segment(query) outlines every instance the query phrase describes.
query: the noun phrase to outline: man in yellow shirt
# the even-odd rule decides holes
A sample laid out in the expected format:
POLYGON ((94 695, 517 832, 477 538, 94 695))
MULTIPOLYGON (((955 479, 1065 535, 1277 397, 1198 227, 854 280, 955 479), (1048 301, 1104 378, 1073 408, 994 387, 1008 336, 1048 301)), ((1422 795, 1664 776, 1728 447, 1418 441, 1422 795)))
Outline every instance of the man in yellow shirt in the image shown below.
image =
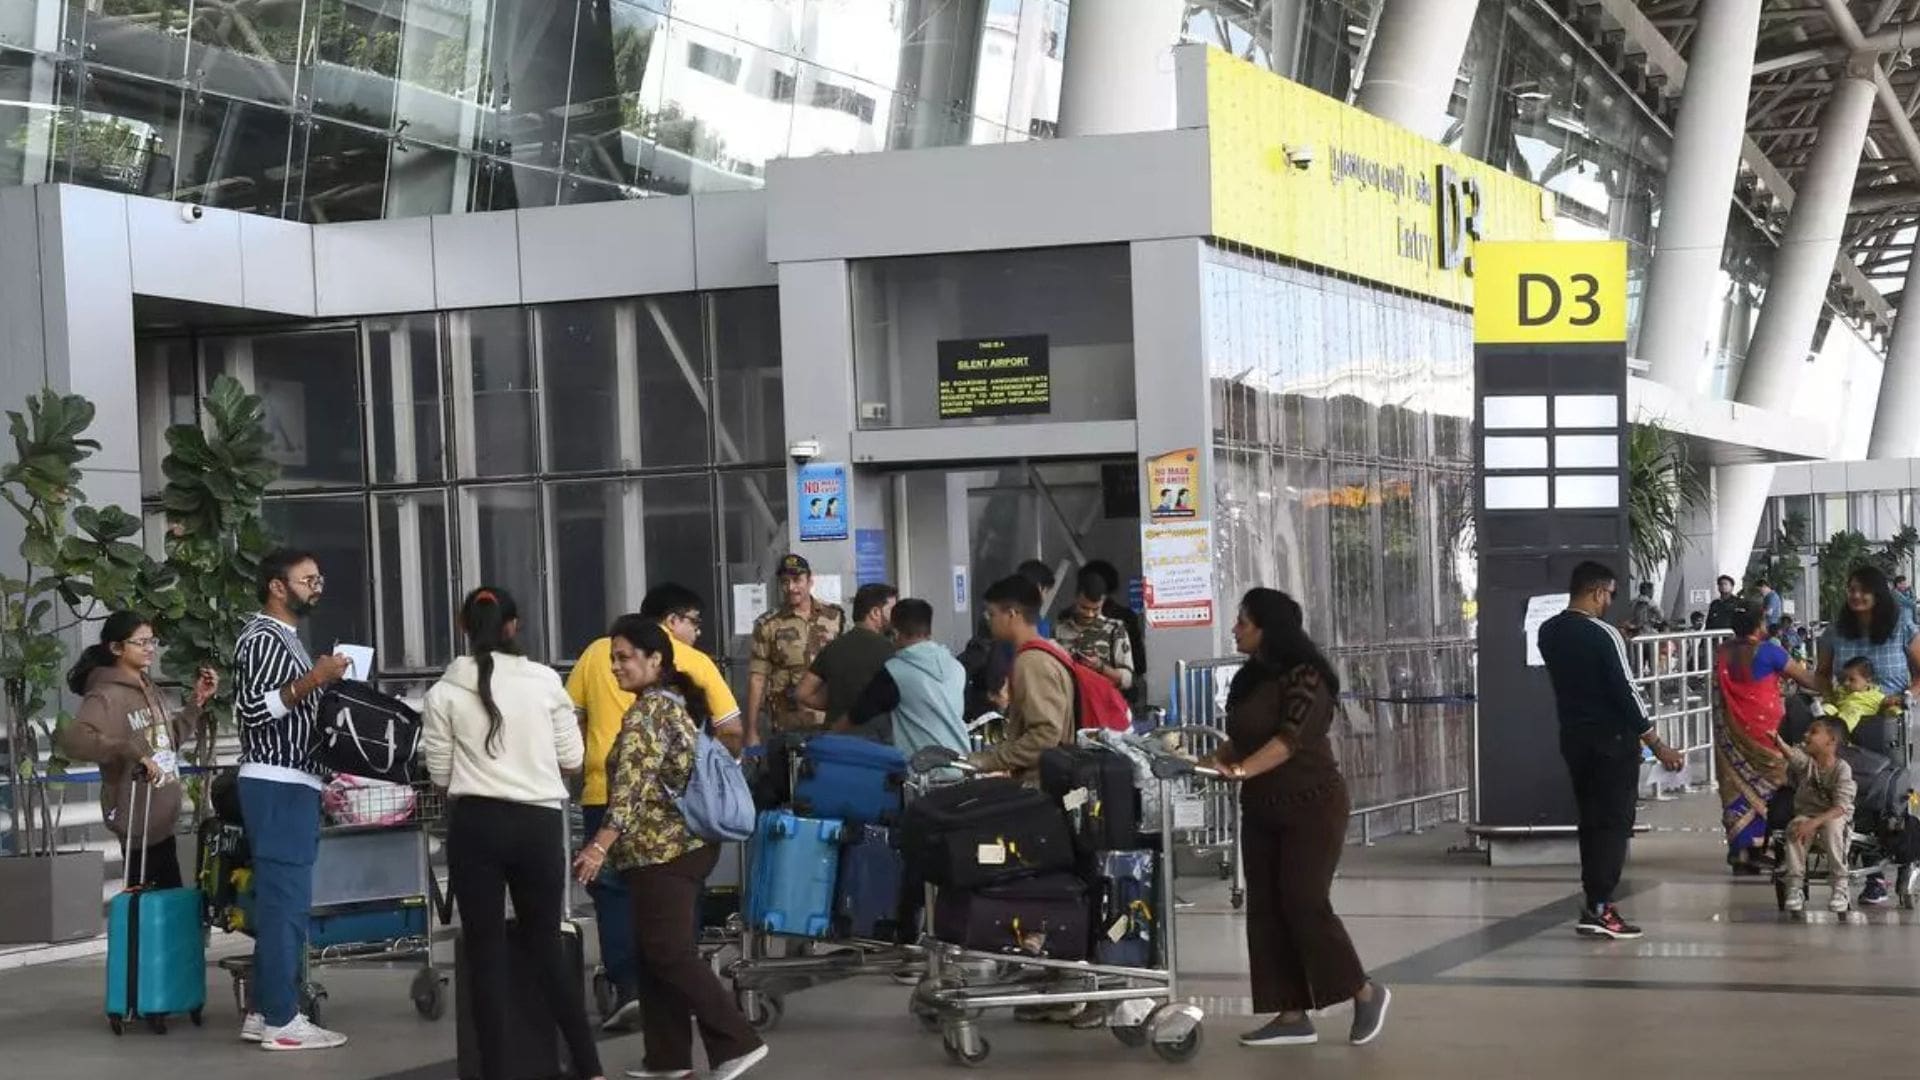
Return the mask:
MULTIPOLYGON (((567 681, 567 690, 582 718, 586 750, 584 784, 581 799, 586 836, 595 834, 604 818, 608 796, 607 760, 634 697, 620 689, 611 672, 611 639, 603 637, 592 642, 579 657, 567 681)), ((683 586, 665 582, 648 591, 638 615, 657 621, 668 631, 676 669, 686 674, 703 696, 713 717, 712 734, 737 756, 741 745, 740 709, 735 698, 714 661, 694 645, 700 634, 703 606, 698 595, 683 586)), ((631 1027, 638 1014, 638 955, 633 942, 627 887, 618 875, 607 873, 589 888, 595 907, 602 963, 615 989, 616 1006, 602 1024, 608 1031, 631 1027)))

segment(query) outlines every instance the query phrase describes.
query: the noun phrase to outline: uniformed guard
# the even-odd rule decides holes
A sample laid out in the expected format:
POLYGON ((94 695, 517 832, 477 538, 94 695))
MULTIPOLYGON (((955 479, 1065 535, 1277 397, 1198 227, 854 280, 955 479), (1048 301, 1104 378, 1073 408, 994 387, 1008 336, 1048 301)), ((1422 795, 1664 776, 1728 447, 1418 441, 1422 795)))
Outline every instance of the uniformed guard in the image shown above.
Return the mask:
POLYGON ((1104 614, 1108 585, 1104 572, 1088 567, 1078 574, 1076 602, 1058 617, 1053 626, 1053 639, 1066 651, 1082 658, 1124 693, 1131 689, 1135 676, 1135 666, 1130 639, 1125 624, 1104 614))
POLYGON ((812 594, 813 579, 809 562, 799 554, 788 554, 780 561, 778 575, 782 601, 780 608, 757 618, 752 631, 746 724, 748 744, 760 739, 760 712, 765 705, 772 732, 818 729, 824 724, 824 714, 800 704, 794 693, 820 651, 844 630, 845 618, 842 607, 822 601, 812 594))

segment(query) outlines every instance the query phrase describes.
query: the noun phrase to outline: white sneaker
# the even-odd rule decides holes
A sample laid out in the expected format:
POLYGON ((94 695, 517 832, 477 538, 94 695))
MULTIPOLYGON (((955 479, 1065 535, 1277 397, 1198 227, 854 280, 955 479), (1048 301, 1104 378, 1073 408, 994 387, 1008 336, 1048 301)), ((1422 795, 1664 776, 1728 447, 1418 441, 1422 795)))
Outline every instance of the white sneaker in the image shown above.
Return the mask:
POLYGON ((693 1071, 689 1069, 681 1070, 650 1070, 643 1068, 626 1070, 625 1075, 636 1080, 680 1080, 693 1076, 693 1071))
POLYGON ((297 1014, 292 1021, 282 1027, 265 1029, 260 1046, 265 1051, 294 1051, 337 1048, 346 1044, 348 1040, 345 1035, 318 1027, 303 1014, 297 1014))
POLYGON ((1850 891, 1845 885, 1834 885, 1829 902, 1829 911, 1836 914, 1845 914, 1851 909, 1850 891))
POLYGON ((744 1055, 721 1063, 714 1067, 710 1075, 711 1080, 735 1080, 763 1061, 769 1055, 769 1047, 764 1045, 744 1055))
POLYGON ((1805 894, 1803 882, 1790 880, 1785 883, 1785 894, 1783 906, 1783 910, 1788 913, 1799 913, 1805 910, 1805 894))
POLYGON ((244 1042, 255 1043, 262 1042, 266 1024, 263 1015, 258 1013, 247 1013, 244 1019, 239 1038, 244 1042))

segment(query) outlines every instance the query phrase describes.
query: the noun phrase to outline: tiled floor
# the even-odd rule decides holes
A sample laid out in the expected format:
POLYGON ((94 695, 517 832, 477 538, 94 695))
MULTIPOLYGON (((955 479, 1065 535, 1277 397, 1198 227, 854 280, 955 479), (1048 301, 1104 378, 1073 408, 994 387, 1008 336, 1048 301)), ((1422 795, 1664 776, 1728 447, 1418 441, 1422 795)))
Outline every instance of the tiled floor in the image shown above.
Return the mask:
MULTIPOLYGON (((1911 914, 1881 911, 1843 924, 1823 915, 1791 923, 1776 914, 1768 885, 1723 876, 1710 798, 1656 806, 1647 816, 1663 829, 1635 842, 1627 909, 1650 933, 1639 943, 1592 943, 1570 934, 1576 876, 1570 867, 1490 871, 1471 857, 1447 852, 1464 838, 1454 829, 1352 850, 1335 897, 1367 961, 1397 990, 1389 1030, 1379 1043, 1359 1050, 1344 1046, 1347 1010, 1337 1007, 1319 1022, 1327 1042, 1308 1049, 1247 1051, 1231 1037, 1250 1024, 1240 921, 1217 886, 1195 882, 1182 887, 1196 903, 1182 918, 1184 991, 1208 1010, 1204 1042, 1194 1064, 1170 1067, 1103 1034, 987 1020, 993 1075, 1112 1080, 1183 1073, 1227 1080, 1244 1077, 1529 1077, 1894 1075, 1913 1055, 1910 1017, 1920 994, 1920 937, 1911 914)), ((233 1040, 235 1021, 225 976, 214 970, 209 1028, 113 1038, 97 1014, 103 965, 92 959, 0 973, 0 1078, 146 1074, 214 1079, 260 1076, 270 1064, 233 1040)), ((859 981, 793 995, 771 1041, 774 1055, 758 1074, 773 1078, 956 1076, 934 1037, 921 1034, 905 1012, 905 990, 885 981, 859 981)), ((275 1075, 439 1080, 453 1076, 453 1021, 419 1021, 406 1000, 407 970, 331 970, 323 975, 332 995, 326 1020, 354 1038, 344 1051, 272 1058, 275 1075)), ((639 1040, 628 1036, 602 1046, 613 1074, 639 1063, 639 1040)))

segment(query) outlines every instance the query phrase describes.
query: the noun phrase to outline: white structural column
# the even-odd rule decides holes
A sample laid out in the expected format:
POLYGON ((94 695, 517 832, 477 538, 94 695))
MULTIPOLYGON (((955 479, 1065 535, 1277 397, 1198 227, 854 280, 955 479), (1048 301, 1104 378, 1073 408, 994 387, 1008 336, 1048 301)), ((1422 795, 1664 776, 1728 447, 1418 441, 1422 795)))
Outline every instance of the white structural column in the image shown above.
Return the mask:
POLYGON ((1900 313, 1896 318, 1886 355, 1867 456, 1874 459, 1910 457, 1920 453, 1920 237, 1913 247, 1904 281, 1900 313), (1909 320, 1904 307, 1909 302, 1916 304, 1914 319, 1909 320))
POLYGON ((1465 48, 1474 20, 1479 0, 1384 0, 1356 103, 1367 112, 1436 140, 1444 133, 1448 111, 1465 48))
POLYGON ((1064 137, 1162 130, 1174 127, 1175 99, 1173 48, 1181 40, 1186 8, 1185 0, 1099 0, 1075 5, 1069 14, 1057 133, 1064 137))
POLYGON ((1743 142, 1761 0, 1702 0, 1679 109, 1637 348, 1639 358, 1650 362, 1653 379, 1684 391, 1699 391, 1712 370, 1707 351, 1713 306, 1702 299, 1714 295, 1726 236, 1728 212, 1743 142))
MULTIPOLYGON (((1815 149, 1802 175, 1786 230, 1778 252, 1736 397, 1741 402, 1773 410, 1786 411, 1803 376, 1805 363, 1837 259, 1864 141, 1874 103, 1875 87, 1870 77, 1872 58, 1858 58, 1836 84, 1822 113, 1815 149)), ((1725 209, 1714 216, 1724 230, 1725 209)))

